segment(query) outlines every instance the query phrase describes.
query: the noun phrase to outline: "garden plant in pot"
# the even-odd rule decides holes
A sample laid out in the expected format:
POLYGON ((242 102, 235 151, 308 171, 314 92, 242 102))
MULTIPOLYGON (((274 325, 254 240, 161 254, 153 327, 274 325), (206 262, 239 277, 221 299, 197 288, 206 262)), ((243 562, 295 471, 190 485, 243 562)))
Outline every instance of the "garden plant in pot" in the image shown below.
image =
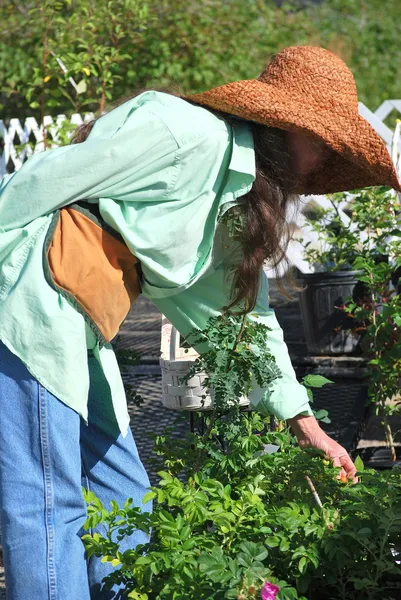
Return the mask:
MULTIPOLYGON (((359 483, 337 481, 338 472, 316 450, 300 450, 283 423, 271 432, 270 417, 259 412, 241 412, 237 399, 248 392, 252 375, 268 384, 281 376, 273 358, 266 350, 267 327, 257 324, 245 325, 241 317, 211 319, 211 323, 197 335, 215 341, 194 366, 194 372, 207 370, 216 395, 206 430, 180 439, 167 435, 156 438, 155 454, 158 461, 160 482, 152 487, 146 499, 154 499, 153 514, 141 513, 128 498, 124 506, 104 507, 92 492, 83 489, 88 506, 88 519, 83 528, 93 530, 82 537, 88 558, 95 555, 119 568, 105 578, 106 587, 118 583, 124 586, 124 597, 136 600, 333 600, 393 600, 400 597, 401 517, 401 477, 396 469, 381 472, 365 471, 361 460, 357 460, 359 483), (121 552, 119 542, 135 528, 152 534, 149 543, 121 552)), ((322 384, 322 377, 315 380, 309 378, 305 384, 322 384)))
MULTIPOLYGON (((341 331, 328 332, 326 336, 345 336, 347 329, 367 363, 369 400, 373 409, 381 418, 390 455, 390 463, 397 459, 396 448, 391 423, 392 416, 400 412, 399 394, 401 371, 401 300, 398 283, 401 271, 401 246, 400 207, 396 196, 386 188, 377 187, 357 191, 351 196, 344 194, 335 194, 328 197, 331 207, 326 209, 319 209, 307 217, 308 223, 317 236, 320 248, 312 248, 305 243, 305 255, 312 265, 322 268, 334 269, 334 275, 340 274, 343 267, 349 270, 344 272, 355 279, 347 295, 344 290, 336 303, 325 304, 338 314, 338 320, 341 324, 341 331)), ((310 305, 309 297, 318 297, 308 279, 303 279, 310 288, 308 299, 303 297, 308 291, 300 293, 301 309, 311 311, 319 309, 310 305)), ((319 311, 314 319, 319 323, 319 311)), ((306 327, 309 320, 303 317, 306 327)), ((320 273, 315 273, 312 277, 319 277, 320 273)), ((320 294, 324 285, 320 282, 320 294)))
POLYGON ((349 194, 338 193, 326 196, 326 207, 313 203, 305 213, 306 222, 305 228, 311 232, 316 242, 300 240, 304 248, 304 258, 309 264, 313 272, 299 275, 299 280, 303 290, 299 292, 300 307, 309 355, 335 355, 360 353, 360 334, 357 330, 354 319, 350 318, 342 309, 346 299, 353 297, 358 281, 353 263, 359 252, 359 227, 349 216, 347 209, 349 194))

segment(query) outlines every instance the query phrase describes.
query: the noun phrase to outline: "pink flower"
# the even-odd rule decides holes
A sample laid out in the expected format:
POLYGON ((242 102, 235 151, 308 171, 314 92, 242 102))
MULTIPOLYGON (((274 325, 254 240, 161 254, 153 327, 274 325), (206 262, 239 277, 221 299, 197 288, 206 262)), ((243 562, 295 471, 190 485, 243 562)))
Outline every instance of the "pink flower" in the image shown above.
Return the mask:
POLYGON ((275 600, 280 588, 277 586, 273 584, 268 581, 266 581, 263 586, 261 592, 261 599, 264 600, 275 600))

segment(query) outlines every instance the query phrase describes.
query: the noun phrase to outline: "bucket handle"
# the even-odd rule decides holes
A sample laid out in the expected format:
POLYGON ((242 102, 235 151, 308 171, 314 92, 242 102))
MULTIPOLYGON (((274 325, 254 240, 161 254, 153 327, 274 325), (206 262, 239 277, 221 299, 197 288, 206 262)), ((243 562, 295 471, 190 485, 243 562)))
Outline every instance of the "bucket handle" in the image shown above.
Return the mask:
POLYGON ((180 335, 176 328, 172 324, 163 314, 162 318, 161 339, 161 352, 162 358, 169 360, 175 360, 179 354, 180 342, 180 335))

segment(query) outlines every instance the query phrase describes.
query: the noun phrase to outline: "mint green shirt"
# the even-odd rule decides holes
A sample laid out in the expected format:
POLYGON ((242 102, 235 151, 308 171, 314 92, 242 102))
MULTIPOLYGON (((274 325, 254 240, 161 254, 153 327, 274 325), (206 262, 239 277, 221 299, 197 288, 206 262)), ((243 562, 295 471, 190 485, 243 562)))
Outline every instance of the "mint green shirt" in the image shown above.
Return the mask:
MULTIPOLYGON (((89 386, 88 349, 93 351, 106 376, 117 421, 124 437, 128 431, 129 419, 123 385, 114 353, 110 343, 101 348, 80 313, 45 281, 42 263, 43 244, 53 213, 57 209, 82 199, 97 203, 104 220, 120 232, 128 246, 141 262, 144 278, 143 291, 185 336, 194 326, 203 327, 210 316, 218 314, 226 302, 230 287, 224 279, 224 267, 239 250, 229 238, 221 219, 226 210, 242 201, 241 197, 251 189, 255 176, 255 160, 252 134, 246 121, 231 126, 208 111, 167 94, 150 91, 137 96, 99 119, 84 143, 57 148, 32 156, 18 172, 0 180, 0 340, 23 361, 33 376, 48 390, 88 421, 87 403, 89 386)), ((257 307, 249 319, 257 319, 272 328, 268 344, 283 375, 268 391, 254 386, 250 399, 255 408, 261 402, 280 418, 287 419, 301 413, 312 414, 305 389, 297 382, 280 327, 268 303, 268 279, 263 275, 257 307)))

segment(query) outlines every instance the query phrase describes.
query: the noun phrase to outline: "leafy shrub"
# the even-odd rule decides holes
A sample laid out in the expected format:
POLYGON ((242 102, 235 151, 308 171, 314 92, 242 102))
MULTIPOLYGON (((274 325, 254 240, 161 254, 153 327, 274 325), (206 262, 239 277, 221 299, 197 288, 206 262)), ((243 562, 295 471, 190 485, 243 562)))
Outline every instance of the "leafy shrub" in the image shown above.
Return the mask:
MULTIPOLYGON (((127 597, 139 599, 221 600, 225 598, 251 599, 260 598, 260 591, 266 579, 279 587, 278 600, 306 599, 311 600, 396 600, 401 594, 400 566, 395 562, 401 558, 401 478, 398 468, 385 472, 361 471, 357 485, 339 483, 336 477, 337 469, 327 466, 317 452, 301 450, 294 444, 287 431, 268 432, 269 419, 256 414, 241 414, 235 435, 226 440, 224 419, 214 423, 206 448, 201 435, 192 434, 178 444, 162 436, 156 439, 156 453, 163 458, 166 470, 159 472, 160 484, 151 488, 148 498, 155 498, 154 514, 143 514, 128 501, 122 509, 114 504, 108 512, 93 495, 85 491, 90 515, 85 527, 103 524, 107 532, 105 537, 98 533, 82 536, 88 556, 97 555, 121 567, 106 578, 110 582, 125 583, 127 597), (135 528, 153 533, 148 544, 120 553, 119 541, 135 528), (316 488, 320 506, 311 492, 306 475, 316 488), (270 453, 275 446, 281 450, 270 453), (197 473, 192 471, 197 461, 197 473), (112 541, 112 531, 117 537, 112 541)), ((364 468, 358 460, 358 469, 364 468)))
POLYGON ((187 92, 196 92, 234 80, 255 77, 264 69, 267 58, 288 45, 318 44, 336 52, 347 61, 355 75, 361 100, 373 110, 385 99, 400 97, 401 29, 398 0, 333 0, 327 2, 256 0, 176 0, 173 5, 167 0, 98 0, 92 3, 85 0, 26 0, 22 2, 0 2, 0 106, 3 118, 37 116, 41 113, 56 115, 61 112, 103 109, 105 101, 116 100, 139 87, 177 84, 187 92), (63 62, 66 73, 56 59, 63 62))
POLYGON ((401 411, 399 393, 401 370, 401 300, 398 283, 401 273, 401 234, 399 226, 400 212, 397 197, 385 187, 357 190, 352 197, 345 192, 328 196, 331 207, 318 210, 308 218, 310 228, 318 235, 319 248, 312 248, 306 243, 305 254, 310 263, 319 269, 330 270, 354 269, 359 282, 351 299, 347 299, 342 308, 353 318, 354 328, 363 335, 361 345, 368 364, 369 399, 382 419, 388 445, 392 451, 393 460, 397 459, 389 417, 401 411), (340 208, 345 208, 345 217, 340 208))
MULTIPOLYGON (((167 435, 156 437, 155 458, 161 461, 160 481, 143 500, 156 499, 153 514, 142 513, 128 498, 123 508, 111 501, 112 510, 108 511, 93 493, 83 490, 88 505, 88 519, 83 528, 98 528, 95 532, 83 536, 88 558, 94 554, 120 568, 105 578, 111 588, 114 583, 123 584, 127 597, 139 600, 220 600, 232 598, 249 600, 268 595, 266 585, 279 586, 278 600, 375 599, 393 598, 382 591, 393 585, 391 578, 396 574, 395 555, 401 554, 401 479, 396 471, 386 474, 362 473, 360 483, 354 486, 337 482, 337 472, 315 451, 298 449, 282 422, 271 432, 271 417, 251 412, 240 412, 237 399, 250 391, 253 376, 266 387, 279 375, 274 359, 266 349, 267 327, 237 315, 223 315, 209 320, 204 330, 196 332, 199 343, 205 343, 205 350, 194 364, 193 373, 205 369, 208 375, 207 386, 214 389, 214 404, 204 430, 178 440, 167 435), (153 532, 149 543, 121 552, 118 543, 135 530, 153 532), (100 534, 99 525, 105 528, 106 537, 100 534)), ((303 381, 308 388, 322 386, 326 380, 314 374, 303 381)), ((360 459, 358 469, 364 469, 360 459)))

